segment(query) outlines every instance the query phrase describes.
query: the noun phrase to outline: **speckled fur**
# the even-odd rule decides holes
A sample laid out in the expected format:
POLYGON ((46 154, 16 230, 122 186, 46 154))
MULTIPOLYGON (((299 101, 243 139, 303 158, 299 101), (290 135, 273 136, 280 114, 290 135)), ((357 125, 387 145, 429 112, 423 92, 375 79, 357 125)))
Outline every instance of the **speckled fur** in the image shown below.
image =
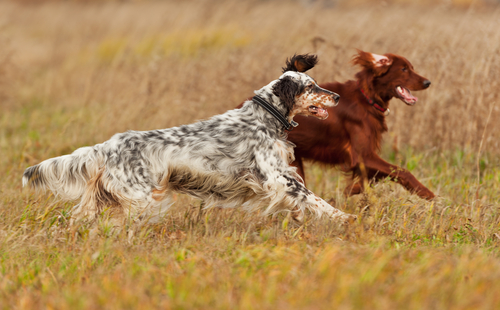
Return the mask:
MULTIPOLYGON (((303 186, 297 173, 289 164, 293 159, 293 145, 286 141, 286 133, 279 122, 257 104, 249 100, 242 107, 211 118, 188 125, 166 129, 149 131, 133 131, 117 134, 104 143, 78 149, 72 154, 50 159, 27 169, 23 176, 23 185, 41 189, 49 189, 62 198, 70 200, 80 199, 80 203, 73 210, 74 219, 93 219, 106 208, 113 209, 113 215, 155 221, 162 217, 171 204, 172 192, 184 193, 203 200, 206 207, 242 207, 248 210, 262 209, 264 214, 292 211, 301 212, 309 210, 318 215, 324 214, 345 221, 350 216, 334 208, 303 186)), ((313 104, 333 106, 332 93, 310 84, 315 81, 303 72, 287 71, 279 79, 272 82, 255 93, 271 103, 290 119, 296 114, 307 114, 307 106, 313 104), (291 83, 296 83, 293 104, 290 109, 276 93, 279 83, 291 83)))

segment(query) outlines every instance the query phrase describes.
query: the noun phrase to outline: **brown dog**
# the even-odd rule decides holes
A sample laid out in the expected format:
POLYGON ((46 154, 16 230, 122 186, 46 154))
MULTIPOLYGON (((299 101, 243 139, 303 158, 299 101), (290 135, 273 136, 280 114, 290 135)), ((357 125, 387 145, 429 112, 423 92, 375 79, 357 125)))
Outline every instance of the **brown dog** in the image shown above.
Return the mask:
POLYGON ((338 106, 334 108, 328 108, 329 118, 321 121, 317 119, 298 116, 294 119, 301 125, 289 132, 288 140, 296 144, 295 153, 296 160, 292 164, 298 168, 298 172, 304 179, 303 159, 308 159, 341 167, 344 172, 352 172, 353 183, 344 190, 347 195, 362 193, 365 181, 372 179, 376 181, 388 177, 425 199, 431 199, 436 196, 423 185, 408 171, 383 160, 379 155, 382 134, 387 131, 385 117, 388 113, 389 100, 395 97, 410 105, 414 105, 418 99, 409 92, 428 88, 432 82, 417 74, 409 61, 401 56, 390 54, 380 55, 359 51, 353 58, 353 64, 361 66, 362 70, 356 74, 356 80, 350 80, 343 83, 336 82, 320 84, 321 87, 339 94, 341 98, 338 106))

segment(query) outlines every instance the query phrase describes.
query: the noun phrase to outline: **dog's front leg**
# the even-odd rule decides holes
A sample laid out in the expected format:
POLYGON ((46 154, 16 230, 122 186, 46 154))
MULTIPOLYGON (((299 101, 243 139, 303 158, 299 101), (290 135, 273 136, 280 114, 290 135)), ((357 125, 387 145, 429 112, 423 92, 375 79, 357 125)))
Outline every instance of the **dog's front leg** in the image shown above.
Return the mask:
POLYGON ((377 155, 373 156, 365 159, 364 162, 366 166, 367 170, 372 171, 372 175, 376 173, 375 178, 380 179, 388 176, 393 180, 405 187, 408 191, 413 192, 422 198, 429 200, 435 199, 435 194, 417 180, 415 176, 407 170, 397 166, 388 163, 381 158, 377 155))
POLYGON ((283 171, 265 174, 267 177, 264 183, 264 187, 271 197, 268 211, 272 212, 285 211, 290 211, 295 220, 302 222, 304 217, 304 213, 307 209, 318 216, 325 215, 332 219, 346 223, 351 223, 356 220, 356 216, 348 214, 332 206, 309 190, 294 176, 293 171, 288 171, 283 171))
MULTIPOLYGON (((339 221, 343 222, 345 224, 350 224, 356 221, 357 216, 346 213, 332 206, 324 200, 313 193, 309 191, 310 193, 303 198, 307 202, 313 202, 314 208, 317 210, 311 210, 320 214, 324 214, 333 219, 339 221)), ((299 220, 301 219, 296 219, 299 220)))
POLYGON ((292 212, 293 217, 298 221, 302 221, 306 210, 310 211, 318 216, 326 215, 330 218, 344 222, 353 222, 357 217, 347 214, 335 208, 309 190, 299 181, 300 179, 294 168, 289 166, 288 156, 282 156, 288 151, 278 147, 278 143, 275 142, 273 152, 267 150, 255 153, 256 170, 262 181, 263 188, 267 192, 266 196, 270 199, 268 207, 266 211, 272 213, 283 211, 287 211, 292 212))

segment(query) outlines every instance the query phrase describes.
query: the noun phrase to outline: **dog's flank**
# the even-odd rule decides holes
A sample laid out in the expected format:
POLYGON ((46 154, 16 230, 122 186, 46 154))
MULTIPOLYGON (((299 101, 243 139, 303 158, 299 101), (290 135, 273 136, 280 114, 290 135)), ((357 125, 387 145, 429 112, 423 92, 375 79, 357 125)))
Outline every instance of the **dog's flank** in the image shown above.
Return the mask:
MULTIPOLYGON (((174 192, 183 193, 203 200, 205 207, 242 207, 248 210, 262 209, 265 215, 284 211, 304 213, 307 209, 318 215, 325 214, 343 221, 355 218, 334 208, 308 190, 298 181, 299 177, 289 164, 293 158, 293 146, 285 140, 286 135, 281 122, 250 99, 241 109, 233 110, 196 123, 173 128, 141 132, 131 131, 114 135, 111 139, 101 144, 76 150, 73 154, 47 160, 36 166, 28 168, 23 177, 23 184, 36 188, 47 189, 66 199, 82 199, 72 212, 75 218, 94 218, 106 208, 111 209, 115 216, 131 216, 137 218, 159 219, 171 204, 171 197, 174 192)), ((312 105, 319 110, 335 105, 338 100, 338 95, 318 87, 310 76, 293 70, 284 73, 279 79, 272 82, 255 93, 272 105, 290 121, 295 114, 308 114, 312 105)), ((292 63, 306 67, 315 62, 314 56, 300 55, 291 59, 292 63)))

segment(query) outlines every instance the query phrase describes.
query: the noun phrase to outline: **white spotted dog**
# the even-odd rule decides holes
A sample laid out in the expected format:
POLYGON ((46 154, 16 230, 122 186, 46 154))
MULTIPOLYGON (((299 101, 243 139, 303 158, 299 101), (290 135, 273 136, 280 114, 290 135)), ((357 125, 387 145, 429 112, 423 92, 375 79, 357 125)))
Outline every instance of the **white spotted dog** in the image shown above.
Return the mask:
POLYGON ((286 140, 286 128, 290 129, 294 115, 311 115, 323 119, 329 116, 325 108, 338 104, 339 95, 318 87, 314 80, 303 72, 313 67, 317 61, 316 56, 298 55, 289 60, 282 76, 255 92, 256 96, 251 100, 246 101, 243 107, 189 125, 152 131, 130 131, 114 135, 109 141, 90 147, 82 147, 71 154, 46 160, 39 164, 26 169, 23 176, 23 186, 50 190, 63 199, 70 200, 80 199, 79 204, 73 208, 72 220, 93 220, 105 209, 111 210, 115 220, 129 218, 157 221, 171 205, 171 197, 174 192, 183 193, 203 200, 206 207, 242 207, 248 210, 262 209, 264 214, 272 214, 280 212, 293 212, 300 221, 306 209, 319 216, 323 214, 342 222, 353 222, 356 217, 336 209, 304 187, 294 167, 288 165, 293 159, 293 145, 286 140))

